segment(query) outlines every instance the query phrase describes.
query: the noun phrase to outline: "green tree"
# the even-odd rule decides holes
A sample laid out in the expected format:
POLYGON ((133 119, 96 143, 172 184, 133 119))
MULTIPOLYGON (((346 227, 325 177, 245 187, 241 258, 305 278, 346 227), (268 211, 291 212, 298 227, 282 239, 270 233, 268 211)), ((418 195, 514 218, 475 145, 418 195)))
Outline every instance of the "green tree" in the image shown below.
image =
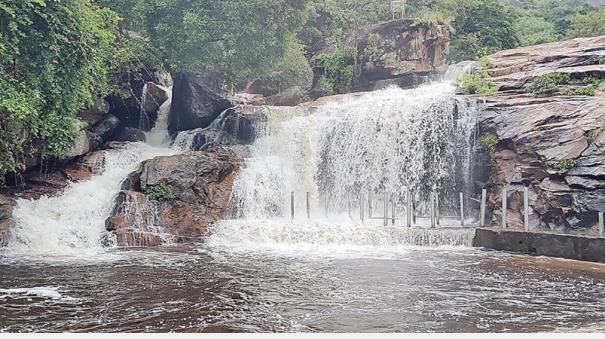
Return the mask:
POLYGON ((572 23, 577 15, 584 15, 595 10, 595 7, 591 5, 585 0, 541 0, 535 2, 529 9, 530 11, 543 18, 547 22, 552 23, 555 27, 556 32, 559 36, 559 38, 563 38, 568 35, 568 32, 571 27, 572 23))
POLYGON ((585 37, 589 37, 596 36, 605 35, 605 7, 597 11, 594 11, 584 15, 580 15, 574 18, 568 35, 570 38, 585 37))
POLYGON ((118 16, 111 10, 99 7, 90 0, 57 1, 53 0, 3 0, 0 4, 0 85, 2 92, 0 100, 0 184, 7 173, 23 170, 24 157, 40 157, 44 159, 60 156, 70 148, 75 137, 75 114, 90 105, 109 90, 107 76, 111 69, 117 66, 114 57, 117 53, 115 41, 118 22, 118 16))
POLYGON ((521 46, 527 46, 557 41, 559 38, 554 24, 540 17, 527 15, 519 18, 515 23, 514 27, 521 46))

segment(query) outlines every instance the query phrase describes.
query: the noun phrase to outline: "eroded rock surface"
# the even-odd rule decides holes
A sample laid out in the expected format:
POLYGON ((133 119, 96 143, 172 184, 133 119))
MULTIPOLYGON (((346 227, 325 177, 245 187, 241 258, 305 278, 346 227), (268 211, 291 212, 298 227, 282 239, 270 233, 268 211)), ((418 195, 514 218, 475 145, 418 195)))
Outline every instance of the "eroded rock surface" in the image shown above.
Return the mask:
POLYGON ((207 151, 187 152, 179 155, 159 157, 143 162, 139 170, 130 174, 117 198, 111 215, 106 222, 106 229, 116 234, 118 246, 154 246, 172 242, 185 242, 200 241, 202 236, 206 233, 208 226, 227 215, 232 185, 246 151, 242 146, 219 146, 207 151), (168 195, 162 196, 151 193, 160 189, 168 195))
POLYGON ((530 186, 530 224, 532 228, 541 227, 588 228, 596 226, 597 211, 605 211, 605 97, 602 84, 595 96, 570 96, 566 95, 538 96, 523 90, 539 76, 551 72, 569 73, 574 80, 589 77, 605 78, 605 65, 601 62, 605 56, 605 37, 579 39, 500 52, 488 57, 491 65, 488 71, 493 81, 500 86, 500 91, 494 95, 486 97, 488 107, 481 115, 479 123, 482 135, 489 133, 497 135, 498 144, 492 158, 490 209, 495 211, 492 221, 496 224, 500 218, 501 192, 503 187, 509 185, 509 226, 522 227, 523 198, 522 191, 523 186, 530 186))

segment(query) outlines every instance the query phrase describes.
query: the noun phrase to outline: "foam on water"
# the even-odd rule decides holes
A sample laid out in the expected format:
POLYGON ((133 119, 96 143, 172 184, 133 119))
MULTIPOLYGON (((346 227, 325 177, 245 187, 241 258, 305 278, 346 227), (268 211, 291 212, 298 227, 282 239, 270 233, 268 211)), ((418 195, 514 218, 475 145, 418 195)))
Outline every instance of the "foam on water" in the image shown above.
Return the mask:
POLYGON ((19 199, 14 210, 16 224, 7 250, 12 254, 61 256, 64 255, 92 255, 103 250, 102 238, 106 235, 105 228, 105 221, 111 210, 115 195, 119 192, 122 180, 131 172, 135 170, 142 161, 161 155, 169 155, 174 153, 172 149, 155 147, 142 143, 133 143, 125 145, 124 149, 108 150, 105 160, 105 167, 102 174, 94 176, 89 180, 70 184, 61 195, 50 197, 44 196, 37 200, 31 200, 19 199))
POLYGON ((339 248, 393 248, 403 246, 435 246, 440 245, 469 246, 472 239, 471 231, 430 231, 418 229, 405 229, 400 218, 396 227, 386 229, 381 222, 362 224, 360 218, 351 217, 344 211, 351 210, 358 215, 360 198, 366 201, 368 192, 375 194, 374 203, 378 206, 385 191, 392 194, 398 209, 405 205, 406 190, 412 190, 419 213, 427 215, 428 209, 428 194, 433 191, 438 192, 443 211, 456 211, 458 204, 458 192, 471 193, 471 163, 473 159, 476 105, 474 101, 460 98, 455 95, 455 86, 449 81, 442 81, 410 90, 391 88, 324 105, 310 115, 273 119, 269 114, 265 131, 252 145, 251 156, 234 184, 232 199, 235 220, 224 221, 212 228, 209 243, 236 248, 271 248, 289 251, 307 248, 329 251, 339 248), (298 216, 306 214, 306 193, 310 198, 311 222, 290 219, 290 193, 295 193, 295 210, 298 216), (325 210, 330 211, 331 217, 325 220, 325 210))
POLYGON ((65 296, 59 291, 59 287, 45 286, 40 287, 20 288, 0 289, 0 300, 13 299, 30 299, 34 298, 49 299, 55 301, 74 301, 78 299, 67 296, 65 296))

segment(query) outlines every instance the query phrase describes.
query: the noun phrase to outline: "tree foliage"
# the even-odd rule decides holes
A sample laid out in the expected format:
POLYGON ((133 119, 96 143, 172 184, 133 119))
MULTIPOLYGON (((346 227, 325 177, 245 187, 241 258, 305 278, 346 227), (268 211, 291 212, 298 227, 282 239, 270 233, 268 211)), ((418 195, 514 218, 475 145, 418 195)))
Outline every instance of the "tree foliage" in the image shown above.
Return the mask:
POLYGON ((3 0, 0 4, 0 84, 2 91, 0 102, 0 184, 6 174, 22 169, 24 157, 41 157, 45 159, 62 155, 70 148, 75 137, 75 114, 93 103, 95 99, 108 91, 107 74, 116 65, 113 58, 116 53, 115 41, 118 22, 118 16, 110 10, 99 7, 90 0, 59 1, 55 0, 3 0))
POLYGON ((605 35, 605 8, 588 13, 584 15, 580 15, 574 18, 572 22, 571 27, 567 35, 572 38, 583 37, 589 37, 596 36, 605 35))

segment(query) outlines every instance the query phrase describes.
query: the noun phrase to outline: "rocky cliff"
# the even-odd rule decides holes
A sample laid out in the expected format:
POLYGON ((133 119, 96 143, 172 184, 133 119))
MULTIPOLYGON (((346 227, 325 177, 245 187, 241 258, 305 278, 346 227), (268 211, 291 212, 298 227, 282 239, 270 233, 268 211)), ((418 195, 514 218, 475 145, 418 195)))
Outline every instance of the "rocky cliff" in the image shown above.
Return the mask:
POLYGON ((509 226, 522 228, 523 220, 523 187, 528 185, 530 194, 530 228, 591 228, 596 224, 597 212, 605 210, 605 95, 601 81, 605 76, 605 37, 579 39, 499 52, 488 57, 489 65, 486 70, 489 80, 500 87, 495 95, 484 96, 486 107, 479 119, 482 143, 486 149, 492 148, 490 160, 483 164, 488 171, 489 200, 493 223, 497 223, 501 214, 501 191, 508 186, 509 226))

